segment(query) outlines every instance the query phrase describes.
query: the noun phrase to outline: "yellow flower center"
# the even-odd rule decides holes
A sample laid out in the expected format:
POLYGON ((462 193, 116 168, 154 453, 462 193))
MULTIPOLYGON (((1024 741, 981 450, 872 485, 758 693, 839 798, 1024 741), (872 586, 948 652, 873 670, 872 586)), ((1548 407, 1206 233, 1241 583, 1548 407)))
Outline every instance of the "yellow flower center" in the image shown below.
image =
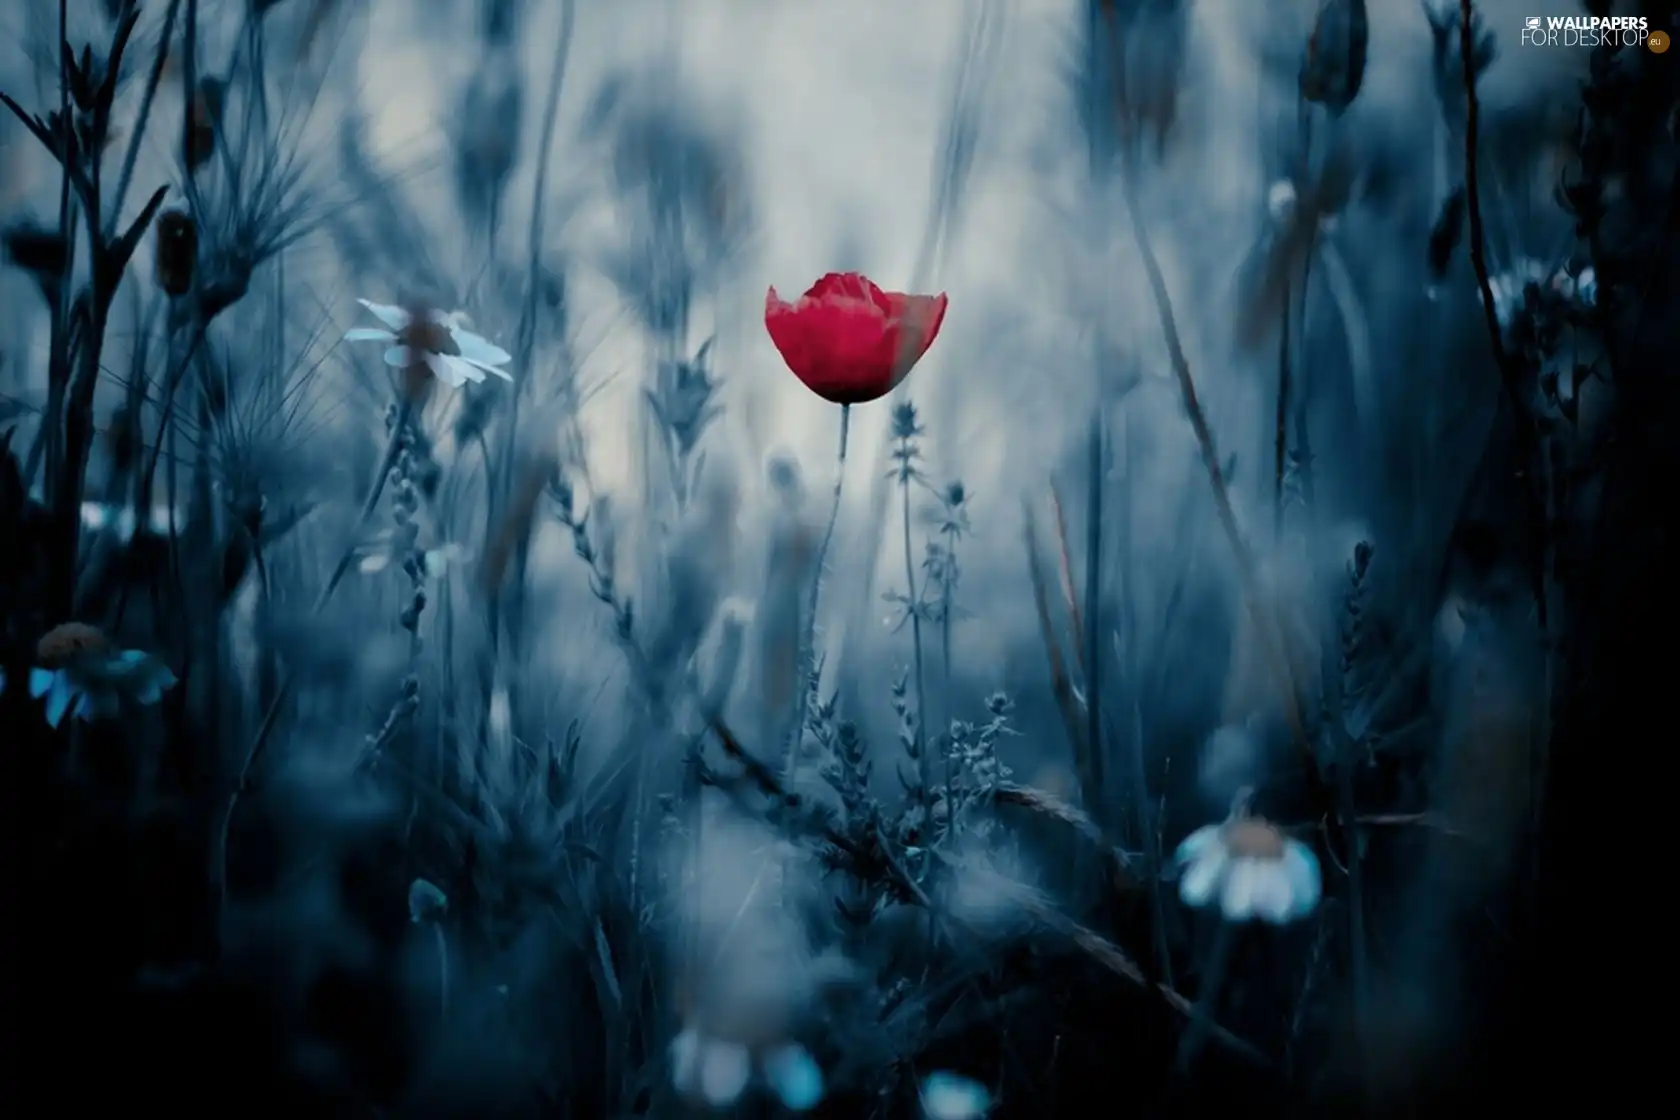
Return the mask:
POLYGON ((57 669, 86 654, 108 652, 112 647, 110 640, 97 628, 84 623, 70 622, 54 628, 39 640, 36 651, 36 663, 43 668, 57 669))
POLYGON ((1285 838, 1279 830, 1267 822, 1257 819, 1243 819, 1226 825, 1223 837, 1227 848, 1233 857, 1267 860, 1280 860, 1285 852, 1285 838))
POLYGON ((430 313, 416 309, 411 312, 409 324, 397 333, 399 342, 413 350, 425 353, 459 356, 460 352, 448 327, 434 320, 430 313))

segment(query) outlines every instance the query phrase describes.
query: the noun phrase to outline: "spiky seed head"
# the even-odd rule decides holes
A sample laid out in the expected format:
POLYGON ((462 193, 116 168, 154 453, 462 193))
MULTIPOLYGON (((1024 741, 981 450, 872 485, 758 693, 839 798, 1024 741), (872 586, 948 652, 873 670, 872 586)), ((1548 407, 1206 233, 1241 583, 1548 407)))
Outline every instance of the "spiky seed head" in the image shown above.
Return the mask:
POLYGON ((183 209, 172 209, 158 216, 155 226, 154 272, 156 281, 161 289, 173 297, 184 296, 190 291, 194 275, 198 248, 197 228, 194 219, 183 209))

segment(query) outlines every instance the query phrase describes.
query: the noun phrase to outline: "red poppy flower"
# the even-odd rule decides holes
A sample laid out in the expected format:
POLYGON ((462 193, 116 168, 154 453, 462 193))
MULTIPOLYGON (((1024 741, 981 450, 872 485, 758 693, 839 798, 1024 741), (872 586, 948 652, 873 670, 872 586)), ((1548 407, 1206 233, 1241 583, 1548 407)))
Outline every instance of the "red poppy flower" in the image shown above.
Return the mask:
POLYGON ((795 304, 781 300, 772 286, 767 293, 765 320, 769 335, 791 370, 812 391, 831 402, 848 405, 879 399, 896 387, 935 341, 949 303, 946 295, 929 296, 884 292, 861 273, 823 275, 795 304))

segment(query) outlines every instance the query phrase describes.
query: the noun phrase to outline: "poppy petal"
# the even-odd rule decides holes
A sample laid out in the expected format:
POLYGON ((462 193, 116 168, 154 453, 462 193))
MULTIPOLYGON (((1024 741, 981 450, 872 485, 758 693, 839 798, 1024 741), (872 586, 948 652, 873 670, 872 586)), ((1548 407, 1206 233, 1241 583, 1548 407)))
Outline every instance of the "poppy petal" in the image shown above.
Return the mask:
POLYGON ((948 305, 948 296, 943 293, 936 296, 909 295, 898 293, 885 293, 893 308, 892 318, 895 322, 893 387, 901 382, 932 345, 939 333, 948 305))
POLYGON ((388 327, 394 330, 401 330, 407 327, 411 320, 410 314, 403 308, 390 305, 377 304, 365 299, 358 299, 359 303, 388 327))
POLYGON ((880 397, 891 388, 891 348, 887 340, 888 317, 883 308, 862 292, 837 282, 829 284, 823 296, 808 295, 792 306, 779 298, 773 288, 768 293, 766 305, 766 328, 789 368, 811 391, 835 403, 860 403, 880 397))
POLYGON ((900 383, 937 337, 948 302, 946 295, 924 296, 886 292, 859 273, 829 273, 820 278, 795 304, 786 303, 771 287, 766 300, 766 328, 790 369, 812 391, 830 401, 843 404, 862 403, 882 397, 900 383))
POLYGON ((841 299, 850 299, 871 304, 890 315, 893 309, 890 296, 865 276, 858 273, 828 273, 817 280, 805 294, 801 301, 827 301, 841 299))

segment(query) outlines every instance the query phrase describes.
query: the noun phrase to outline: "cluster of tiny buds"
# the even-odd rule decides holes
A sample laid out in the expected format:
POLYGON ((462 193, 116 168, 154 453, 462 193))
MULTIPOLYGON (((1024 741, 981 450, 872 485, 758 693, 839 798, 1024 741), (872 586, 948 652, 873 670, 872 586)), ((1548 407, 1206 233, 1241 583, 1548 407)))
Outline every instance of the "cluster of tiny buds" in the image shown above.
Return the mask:
POLYGON ((393 550, 402 557, 402 569, 411 583, 411 597, 399 616, 399 624, 419 642, 418 630, 420 617, 426 605, 425 581, 426 561, 425 554, 418 546, 419 527, 416 518, 420 504, 420 496, 414 480, 416 463, 412 436, 406 430, 399 434, 400 450, 393 471, 393 550))

